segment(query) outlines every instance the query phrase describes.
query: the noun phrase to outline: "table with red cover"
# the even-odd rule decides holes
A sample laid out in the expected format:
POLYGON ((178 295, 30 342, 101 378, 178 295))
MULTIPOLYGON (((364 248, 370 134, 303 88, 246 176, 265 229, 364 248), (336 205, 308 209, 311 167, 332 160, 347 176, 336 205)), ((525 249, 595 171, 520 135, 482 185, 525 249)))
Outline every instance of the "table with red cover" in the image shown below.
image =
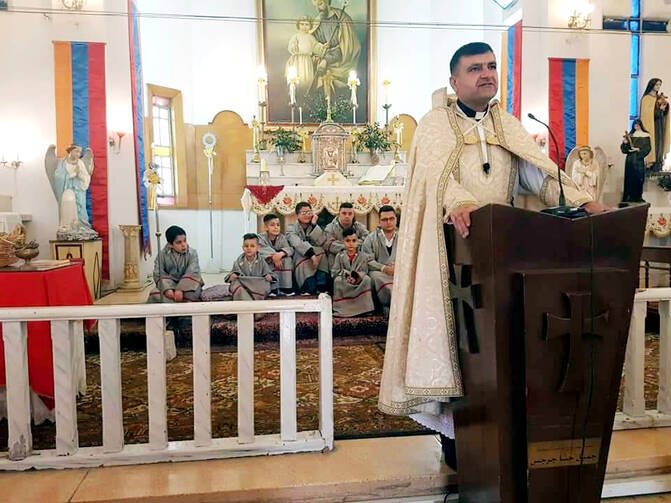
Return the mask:
MULTIPOLYGON (((87 285, 82 263, 75 263, 68 266, 47 271, 0 272, 0 307, 74 306, 92 305, 92 297, 87 285)), ((29 380, 32 391, 39 395, 49 408, 54 408, 54 385, 52 347, 49 322, 28 322, 28 346, 29 380)), ((0 325, 0 386, 4 387, 6 382, 4 348, 2 337, 2 328, 0 325)))

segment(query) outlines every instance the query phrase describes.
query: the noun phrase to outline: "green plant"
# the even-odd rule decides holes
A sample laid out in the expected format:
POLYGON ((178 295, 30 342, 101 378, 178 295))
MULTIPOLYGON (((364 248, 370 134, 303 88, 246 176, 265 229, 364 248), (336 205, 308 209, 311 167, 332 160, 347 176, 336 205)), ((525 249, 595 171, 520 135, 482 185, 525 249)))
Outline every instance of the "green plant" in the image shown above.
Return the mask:
POLYGON ((370 123, 364 125, 364 127, 357 132, 355 141, 357 148, 360 151, 367 150, 372 152, 377 150, 382 151, 390 150, 391 144, 391 132, 379 127, 378 123, 370 123))
POLYGON ((275 147, 281 148, 290 153, 299 150, 301 147, 301 142, 297 133, 293 130, 282 129, 281 127, 276 130, 267 132, 271 135, 269 142, 275 147))
MULTIPOLYGON (((327 108, 326 101, 322 93, 313 93, 306 101, 304 110, 308 109, 308 118, 311 122, 320 123, 324 122, 327 117, 327 108)), ((331 117, 334 122, 341 123, 347 123, 351 122, 352 114, 352 105, 349 99, 349 95, 337 94, 331 104, 331 117)))
POLYGON ((657 185, 665 191, 671 191, 671 175, 661 175, 657 180, 657 185))

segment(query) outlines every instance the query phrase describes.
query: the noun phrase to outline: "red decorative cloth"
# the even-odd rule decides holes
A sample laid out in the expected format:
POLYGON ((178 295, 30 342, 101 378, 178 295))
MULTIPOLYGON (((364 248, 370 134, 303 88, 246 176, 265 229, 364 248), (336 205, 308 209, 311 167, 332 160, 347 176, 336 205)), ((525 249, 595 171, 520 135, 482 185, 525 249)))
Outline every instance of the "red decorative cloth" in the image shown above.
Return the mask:
MULTIPOLYGON (((92 305, 92 298, 85 277, 82 263, 76 263, 72 265, 48 271, 0 272, 0 307, 72 306, 92 305)), ((42 397, 47 407, 54 408, 54 392, 52 346, 50 331, 50 322, 28 322, 28 343, 27 341, 30 386, 35 393, 42 397)), ((6 381, 5 370, 4 345, 2 338, 2 329, 0 325, 0 386, 5 386, 6 381)))
POLYGON ((250 190, 251 194, 262 204, 267 204, 284 189, 284 185, 274 186, 252 185, 246 185, 245 187, 250 190))

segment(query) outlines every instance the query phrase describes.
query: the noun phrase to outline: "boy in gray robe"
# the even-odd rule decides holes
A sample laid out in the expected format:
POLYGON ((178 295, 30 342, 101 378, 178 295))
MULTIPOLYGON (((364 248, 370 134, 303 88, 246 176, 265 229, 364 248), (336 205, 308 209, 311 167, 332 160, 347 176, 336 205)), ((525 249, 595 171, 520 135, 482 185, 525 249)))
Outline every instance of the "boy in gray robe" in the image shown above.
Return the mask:
POLYGON ((286 235, 290 245, 294 251, 294 273, 297 287, 304 294, 314 294, 328 291, 329 271, 328 261, 325 251, 322 247, 326 240, 324 232, 317 224, 318 215, 313 215, 311 204, 305 202, 299 202, 296 206, 297 223, 288 226, 286 235))
POLYGON ((203 282, 200 271, 198 256, 196 250, 188 246, 185 230, 178 226, 170 226, 165 233, 167 244, 159 253, 155 261, 153 276, 156 288, 151 291, 148 299, 148 303, 166 303, 199 301, 200 299, 203 282))
POLYGON ((251 233, 243 235, 243 253, 235 260, 231 272, 226 276, 225 281, 230 282, 230 290, 233 300, 263 300, 269 296, 272 281, 277 281, 277 277, 268 264, 258 253, 258 235, 251 233))
POLYGON ((397 216, 392 206, 385 205, 379 209, 380 228, 367 236, 362 245, 362 251, 372 256, 373 260, 369 263, 370 275, 374 285, 374 293, 385 315, 388 315, 390 306, 394 272, 394 267, 397 245, 397 216))
POLYGON ((294 295, 293 288, 293 262, 292 257, 294 252, 289 243, 285 235, 281 233, 279 216, 271 213, 264 216, 263 220, 265 229, 264 233, 259 234, 259 254, 269 265, 279 280, 271 285, 271 295, 275 294, 284 295, 294 295))
POLYGON ((324 231, 326 235, 326 242, 324 246, 328 254, 329 266, 333 267, 335 256, 345 249, 343 242, 343 231, 350 228, 354 229, 360 245, 369 232, 365 226, 354 220, 354 212, 352 203, 348 202, 344 202, 340 205, 338 216, 330 223, 325 227, 324 231))
POLYGON ((331 273, 334 280, 333 313, 335 317, 351 317, 374 311, 374 306, 372 292, 372 282, 368 274, 368 265, 373 257, 363 252, 357 252, 358 246, 358 239, 354 229, 350 228, 343 231, 345 249, 336 255, 331 273))

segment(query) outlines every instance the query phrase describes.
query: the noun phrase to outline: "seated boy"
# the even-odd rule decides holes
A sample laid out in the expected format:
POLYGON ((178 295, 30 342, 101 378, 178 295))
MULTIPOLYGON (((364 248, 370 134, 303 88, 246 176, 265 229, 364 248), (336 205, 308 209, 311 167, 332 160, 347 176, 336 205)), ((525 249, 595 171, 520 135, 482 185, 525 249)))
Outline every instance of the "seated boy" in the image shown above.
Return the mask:
POLYGON ((270 266, 273 271, 277 276, 278 280, 271 285, 271 289, 273 293, 283 295, 294 295, 293 288, 293 262, 292 257, 294 252, 285 235, 281 233, 279 216, 271 213, 264 216, 263 220, 265 229, 264 233, 259 234, 259 254, 270 266))
POLYGON ((155 261, 153 277, 157 287, 150 292, 148 303, 199 301, 203 282, 200 271, 198 256, 196 250, 188 246, 185 230, 178 226, 170 226, 165 233, 167 244, 159 253, 155 261))
POLYGON ((333 311, 334 316, 341 317, 350 317, 373 311, 374 307, 371 285, 371 280, 368 274, 368 264, 371 260, 370 256, 363 252, 357 252, 358 246, 358 238, 354 227, 343 230, 343 243, 346 248, 335 256, 334 263, 331 273, 334 280, 333 311))
POLYGON ((277 278, 266 261, 258 255, 258 236, 252 233, 248 233, 243 236, 242 254, 238 257, 234 263, 231 271, 224 280, 230 282, 230 290, 233 300, 264 300, 270 293, 271 282, 277 281, 277 278))
POLYGON ((297 287, 303 293, 311 294, 328 291, 328 260, 322 247, 326 239, 324 232, 317 224, 318 216, 313 214, 311 205, 306 202, 299 202, 296 206, 295 211, 297 218, 297 222, 288 226, 286 235, 290 245, 294 251, 295 275, 297 287))

